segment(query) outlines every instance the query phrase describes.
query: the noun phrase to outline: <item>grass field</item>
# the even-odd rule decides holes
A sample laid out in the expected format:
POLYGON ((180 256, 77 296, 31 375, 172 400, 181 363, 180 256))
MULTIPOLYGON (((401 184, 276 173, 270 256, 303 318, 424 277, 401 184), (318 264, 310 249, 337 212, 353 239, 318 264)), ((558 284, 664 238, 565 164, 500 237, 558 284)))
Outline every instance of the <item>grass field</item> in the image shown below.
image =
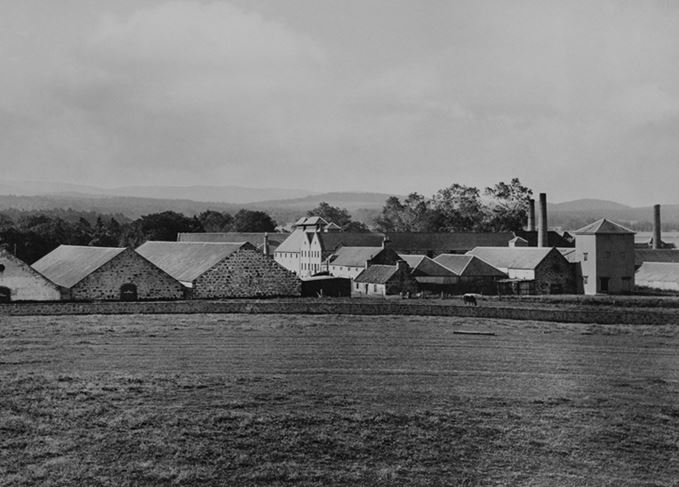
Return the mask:
POLYGON ((0 485, 567 485, 676 485, 679 478, 679 327, 575 325, 473 319, 410 317, 255 315, 148 315, 144 316, 0 317, 0 485), (495 336, 455 334, 460 331, 495 331, 495 336))

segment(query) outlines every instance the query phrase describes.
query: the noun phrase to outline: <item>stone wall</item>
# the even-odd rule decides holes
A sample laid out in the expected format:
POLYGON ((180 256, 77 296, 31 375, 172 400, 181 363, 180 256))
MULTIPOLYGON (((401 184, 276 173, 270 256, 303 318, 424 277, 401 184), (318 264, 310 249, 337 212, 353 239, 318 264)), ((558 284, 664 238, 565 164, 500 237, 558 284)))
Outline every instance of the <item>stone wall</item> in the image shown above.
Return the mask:
POLYGON ((121 286, 128 283, 136 285, 138 299, 143 300, 174 299, 182 299, 184 295, 184 288, 180 283, 156 266, 131 249, 127 249, 105 264, 70 289, 70 298, 77 301, 88 300, 120 300, 121 286))
POLYGON ((241 249, 226 258, 196 279, 193 291, 193 298, 275 297, 280 296, 301 296, 301 281, 294 273, 286 269, 272 259, 255 250, 247 249, 241 249))
POLYGON ((545 258, 535 269, 534 277, 536 287, 535 291, 539 294, 573 294, 577 291, 574 268, 557 250, 553 250, 545 258))
POLYGON ((591 308, 566 308, 557 309, 533 305, 524 307, 472 306, 420 302, 415 300, 353 299, 305 299, 290 299, 262 300, 224 300, 145 302, 70 302, 16 303, 0 304, 0 315, 25 315, 132 314, 191 314, 196 313, 319 314, 452 316, 573 323, 622 324, 679 324, 679 309, 591 308))

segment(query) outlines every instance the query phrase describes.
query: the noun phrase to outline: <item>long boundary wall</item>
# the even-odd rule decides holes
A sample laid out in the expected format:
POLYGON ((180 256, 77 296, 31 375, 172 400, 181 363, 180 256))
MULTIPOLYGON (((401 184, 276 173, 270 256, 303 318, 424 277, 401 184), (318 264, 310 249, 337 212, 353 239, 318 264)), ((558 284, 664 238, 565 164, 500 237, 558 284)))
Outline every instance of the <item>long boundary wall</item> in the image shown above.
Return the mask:
POLYGON ((420 303, 402 303, 398 301, 338 300, 281 300, 226 300, 118 302, 41 302, 0 304, 0 327, 2 323, 2 316, 110 314, 186 314, 209 313, 282 314, 401 315, 450 316, 579 323, 616 324, 679 324, 679 309, 643 309, 608 307, 588 307, 563 309, 544 307, 461 306, 420 303))

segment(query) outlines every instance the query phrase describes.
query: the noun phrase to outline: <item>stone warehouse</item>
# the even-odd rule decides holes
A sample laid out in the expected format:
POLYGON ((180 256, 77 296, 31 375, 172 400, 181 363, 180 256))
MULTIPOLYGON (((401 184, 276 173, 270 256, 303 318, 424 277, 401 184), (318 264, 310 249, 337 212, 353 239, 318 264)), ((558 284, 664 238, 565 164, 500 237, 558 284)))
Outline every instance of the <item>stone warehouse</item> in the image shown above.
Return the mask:
POLYGON ((295 275, 278 264, 272 259, 247 242, 230 243, 202 242, 165 242, 151 241, 139 246, 137 252, 167 272, 189 289, 192 297, 200 299, 210 298, 301 296, 301 282, 295 275))
POLYGON ((182 299, 185 291, 179 282, 131 249, 121 248, 94 247, 62 245, 33 264, 34 269, 62 288, 62 299, 82 301, 95 300, 149 300, 182 299))
POLYGON ((61 299, 61 289, 55 284, 24 262, 13 255, 5 249, 0 248, 0 302, 21 301, 52 301, 61 299))

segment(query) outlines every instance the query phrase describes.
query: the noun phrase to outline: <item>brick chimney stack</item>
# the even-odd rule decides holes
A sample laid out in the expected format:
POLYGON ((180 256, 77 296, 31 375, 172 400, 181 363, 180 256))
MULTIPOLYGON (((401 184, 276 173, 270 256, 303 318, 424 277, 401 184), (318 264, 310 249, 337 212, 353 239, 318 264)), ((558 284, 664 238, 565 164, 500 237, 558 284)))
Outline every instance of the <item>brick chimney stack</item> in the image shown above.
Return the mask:
POLYGON ((660 207, 659 203, 654 206, 654 212, 653 235, 653 249, 661 249, 661 224, 660 207))
POLYGON ((538 238, 537 247, 548 247, 548 233, 547 210, 547 200, 546 193, 539 193, 538 231, 538 238))
POLYGON ((535 217, 535 200, 532 198, 529 199, 528 213, 527 230, 532 232, 536 230, 535 217))

